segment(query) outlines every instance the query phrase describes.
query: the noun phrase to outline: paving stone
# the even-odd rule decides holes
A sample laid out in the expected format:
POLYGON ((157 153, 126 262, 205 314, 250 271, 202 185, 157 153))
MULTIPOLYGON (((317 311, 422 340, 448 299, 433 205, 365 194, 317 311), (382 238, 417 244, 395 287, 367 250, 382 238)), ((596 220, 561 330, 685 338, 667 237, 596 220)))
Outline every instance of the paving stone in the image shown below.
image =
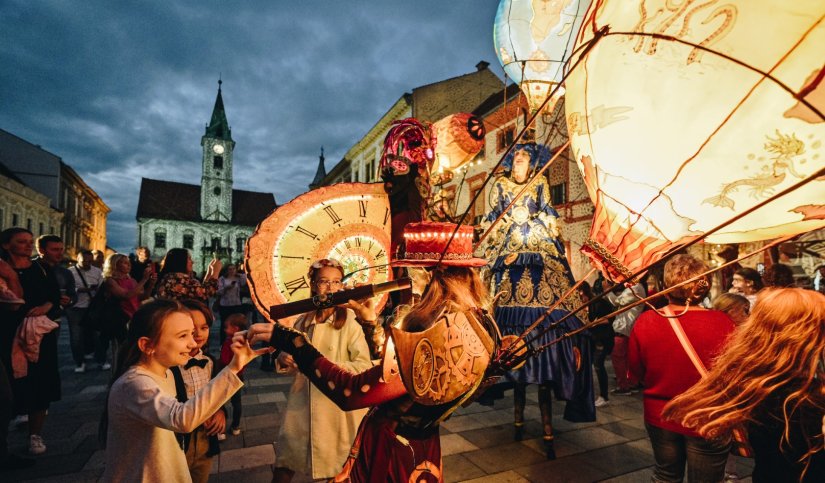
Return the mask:
POLYGON ((273 428, 280 424, 280 418, 277 414, 265 414, 248 417, 245 413, 242 419, 244 427, 251 430, 256 429, 273 428))
POLYGON ((464 456, 488 474, 523 467, 545 461, 545 454, 536 452, 529 447, 517 442, 461 454, 464 456))
MULTIPOLYGON (((220 472, 223 473, 248 468, 253 468, 265 465, 270 465, 274 464, 275 458, 274 448, 272 444, 266 444, 253 447, 223 451, 219 454, 220 462, 220 472)), ((272 476, 270 472, 270 481, 272 476)))
POLYGON ((105 450, 99 450, 94 452, 84 466, 82 470, 101 470, 105 468, 105 463, 106 459, 105 454, 105 450))
POLYGON ((465 480, 460 483, 529 483, 531 482, 514 471, 507 471, 505 472, 497 473, 469 480, 465 480))
POLYGON ((646 438, 637 440, 627 443, 626 445, 638 451, 648 454, 653 459, 653 451, 651 445, 650 440, 646 438))
POLYGON ((636 450, 626 445, 617 445, 598 449, 570 457, 568 460, 572 465, 585 465, 589 464, 603 471, 607 474, 619 475, 649 467, 654 464, 654 460, 649 455, 636 450))
POLYGON ((446 456, 454 454, 477 450, 479 448, 464 438, 459 434, 440 435, 441 450, 442 456, 446 456))
POLYGON ((646 440, 648 436, 646 431, 621 422, 617 422, 613 423, 610 423, 599 426, 601 428, 632 440, 644 439, 646 440))
POLYGON ((452 432, 460 432, 468 430, 481 428, 484 427, 484 422, 474 418, 473 415, 466 415, 464 416, 454 416, 442 423, 441 425, 452 432))
POLYGON ((258 401, 261 403, 269 403, 286 402, 287 399, 283 392, 278 392, 266 393, 258 395, 258 401))
POLYGON ((581 482, 598 481, 610 476, 609 474, 591 465, 583 464, 571 464, 570 459, 575 457, 567 457, 513 469, 516 473, 526 478, 532 482, 573 482, 577 483, 581 482))
POLYGON ((641 469, 619 476, 603 480, 603 483, 634 483, 651 481, 653 473, 652 467, 650 467, 641 469))
MULTIPOLYGON (((586 450, 570 442, 557 438, 554 441, 554 448, 557 458, 560 458, 585 452, 586 450)), ((540 438, 534 438, 523 441, 520 443, 541 454, 545 454, 543 438, 539 437, 540 438)))
POLYGON ((639 414, 643 411, 634 405, 628 404, 613 404, 613 400, 611 398, 611 404, 598 409, 611 414, 618 416, 623 419, 634 419, 639 418, 639 414))
MULTIPOLYGON (((252 446, 256 446, 266 444, 271 444, 277 439, 278 431, 276 428, 268 429, 253 430, 242 432, 240 436, 243 438, 243 445, 247 447, 252 446)), ((228 438, 233 438, 238 439, 239 437, 228 436, 228 438)))
POLYGON ((594 427, 595 428, 588 428, 577 431, 571 431, 557 435, 556 438, 562 440, 570 442, 577 446, 590 450, 603 447, 614 445, 630 441, 629 439, 606 430, 594 427))
MULTIPOLYGON (((461 432, 461 436, 479 448, 485 448, 511 442, 513 442, 514 428, 512 424, 506 424, 491 427, 461 432)), ((524 438, 526 439, 538 437, 542 435, 542 431, 538 421, 527 421, 524 427, 524 438)))
POLYGON ((240 482, 249 483, 271 483, 273 475, 272 467, 268 465, 261 466, 235 471, 223 472, 216 475, 214 474, 210 475, 209 480, 210 483, 236 483, 240 482))
POLYGON ((443 477, 446 482, 456 482, 480 477, 486 475, 485 471, 477 466, 462 454, 454 454, 456 455, 445 456, 442 458, 443 466, 443 477))

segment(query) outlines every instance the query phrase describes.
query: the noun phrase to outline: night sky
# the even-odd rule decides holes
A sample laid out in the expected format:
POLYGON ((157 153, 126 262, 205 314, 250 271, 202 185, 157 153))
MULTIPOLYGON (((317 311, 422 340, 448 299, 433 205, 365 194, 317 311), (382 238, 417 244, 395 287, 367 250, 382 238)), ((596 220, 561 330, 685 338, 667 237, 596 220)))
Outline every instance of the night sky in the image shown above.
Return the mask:
POLYGON ((0 7, 0 127, 55 154, 72 166, 112 209, 108 219, 108 244, 120 252, 132 251, 136 241, 135 215, 141 177, 199 183, 201 170, 201 139, 215 100, 218 76, 222 76, 224 102, 235 142, 234 188, 273 193, 280 205, 305 191, 315 172, 321 145, 325 150, 328 171, 403 93, 419 86, 475 71, 475 64, 484 59, 502 77, 492 44, 493 23, 498 0, 264 1, 52 1, 4 0, 0 7))

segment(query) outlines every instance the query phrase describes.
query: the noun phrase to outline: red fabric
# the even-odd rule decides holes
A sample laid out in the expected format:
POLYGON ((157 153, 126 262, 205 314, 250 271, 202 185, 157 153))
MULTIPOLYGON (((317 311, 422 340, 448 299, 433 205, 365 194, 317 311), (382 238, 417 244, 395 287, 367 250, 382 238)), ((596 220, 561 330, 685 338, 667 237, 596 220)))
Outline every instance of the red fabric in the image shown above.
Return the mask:
MULTIPOLYGON (((231 348, 232 340, 231 336, 226 338, 226 339, 222 345, 219 360, 221 368, 228 366, 234 356, 234 354, 231 348)), ((242 377, 245 367, 238 372, 238 378, 242 377)))
MULTIPOLYGON (((137 295, 128 298, 122 299, 120 303, 121 308, 130 320, 140 306, 140 301, 137 295)), ((134 289, 138 284, 138 282, 128 276, 124 278, 113 278, 114 281, 124 290, 128 292, 134 289)))
MULTIPOLYGON (((629 342, 628 359, 630 370, 644 385, 644 413, 645 421, 654 426, 685 435, 698 436, 698 434, 678 424, 661 419, 662 408, 673 398, 684 392, 700 380, 700 375, 681 345, 666 318, 651 310, 640 315, 631 333, 629 342)), ((728 316, 722 312, 713 310, 691 310, 679 318, 684 331, 706 368, 712 367, 713 358, 719 354, 734 328, 734 324, 728 316)))
POLYGON ((617 383, 617 388, 621 390, 627 390, 638 385, 639 381, 635 376, 628 368, 628 356, 627 354, 629 337, 617 334, 614 338, 614 346, 610 355, 613 367, 616 375, 617 383))
POLYGON ((395 432, 399 417, 388 416, 412 404, 411 400, 405 405, 401 400, 407 393, 400 376, 396 375, 388 382, 382 382, 383 368, 380 364, 357 375, 340 368, 322 356, 314 362, 311 370, 304 372, 320 390, 343 410, 350 410, 374 406, 379 406, 376 410, 370 412, 361 423, 361 442, 356 459, 349 475, 350 481, 354 483, 366 482, 373 483, 420 481, 425 483, 442 481, 440 440, 437 428, 418 438, 398 438, 395 432))

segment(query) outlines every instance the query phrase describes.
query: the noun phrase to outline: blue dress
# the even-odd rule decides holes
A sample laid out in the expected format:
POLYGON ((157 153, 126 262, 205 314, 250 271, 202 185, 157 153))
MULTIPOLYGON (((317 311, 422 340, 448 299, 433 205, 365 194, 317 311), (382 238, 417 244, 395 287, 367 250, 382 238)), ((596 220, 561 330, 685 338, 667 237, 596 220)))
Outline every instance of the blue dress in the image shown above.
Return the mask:
MULTIPOLYGON (((558 214, 549 203, 549 186, 543 177, 532 185, 496 226, 486 241, 485 256, 490 262, 491 281, 495 288, 495 293, 501 293, 495 311, 495 319, 503 335, 519 335, 560 298, 574 283, 557 226, 558 214)), ((591 360, 591 347, 589 334, 583 333, 554 344, 530 358, 522 368, 511 372, 508 376, 513 382, 536 384, 553 383, 555 397, 572 402, 565 411, 565 418, 574 421, 591 421, 595 419, 595 408, 593 404, 593 383, 590 370, 591 360)), ((502 175, 495 182, 492 193, 493 207, 486 217, 488 223, 494 221, 504 210, 524 186, 502 175)), ((527 340, 582 304, 578 294, 574 292, 536 328, 527 337, 527 340)), ((531 343, 532 348, 542 345, 584 325, 578 317, 570 317, 559 326, 546 332, 531 343)), ((582 319, 587 320, 587 312, 579 312, 582 319)))

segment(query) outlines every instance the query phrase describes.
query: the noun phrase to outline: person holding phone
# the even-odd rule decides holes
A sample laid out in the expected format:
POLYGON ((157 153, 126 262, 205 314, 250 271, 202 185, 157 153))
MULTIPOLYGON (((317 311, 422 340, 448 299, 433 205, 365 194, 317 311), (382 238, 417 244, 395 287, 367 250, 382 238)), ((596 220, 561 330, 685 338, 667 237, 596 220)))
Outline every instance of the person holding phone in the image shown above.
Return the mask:
POLYGON ((246 275, 242 273, 238 273, 237 266, 230 263, 224 269, 221 275, 218 279, 217 289, 217 293, 218 298, 217 303, 221 321, 220 326, 220 341, 226 340, 225 322, 230 315, 238 313, 243 313, 244 309, 241 300, 241 288, 247 284, 246 275))

